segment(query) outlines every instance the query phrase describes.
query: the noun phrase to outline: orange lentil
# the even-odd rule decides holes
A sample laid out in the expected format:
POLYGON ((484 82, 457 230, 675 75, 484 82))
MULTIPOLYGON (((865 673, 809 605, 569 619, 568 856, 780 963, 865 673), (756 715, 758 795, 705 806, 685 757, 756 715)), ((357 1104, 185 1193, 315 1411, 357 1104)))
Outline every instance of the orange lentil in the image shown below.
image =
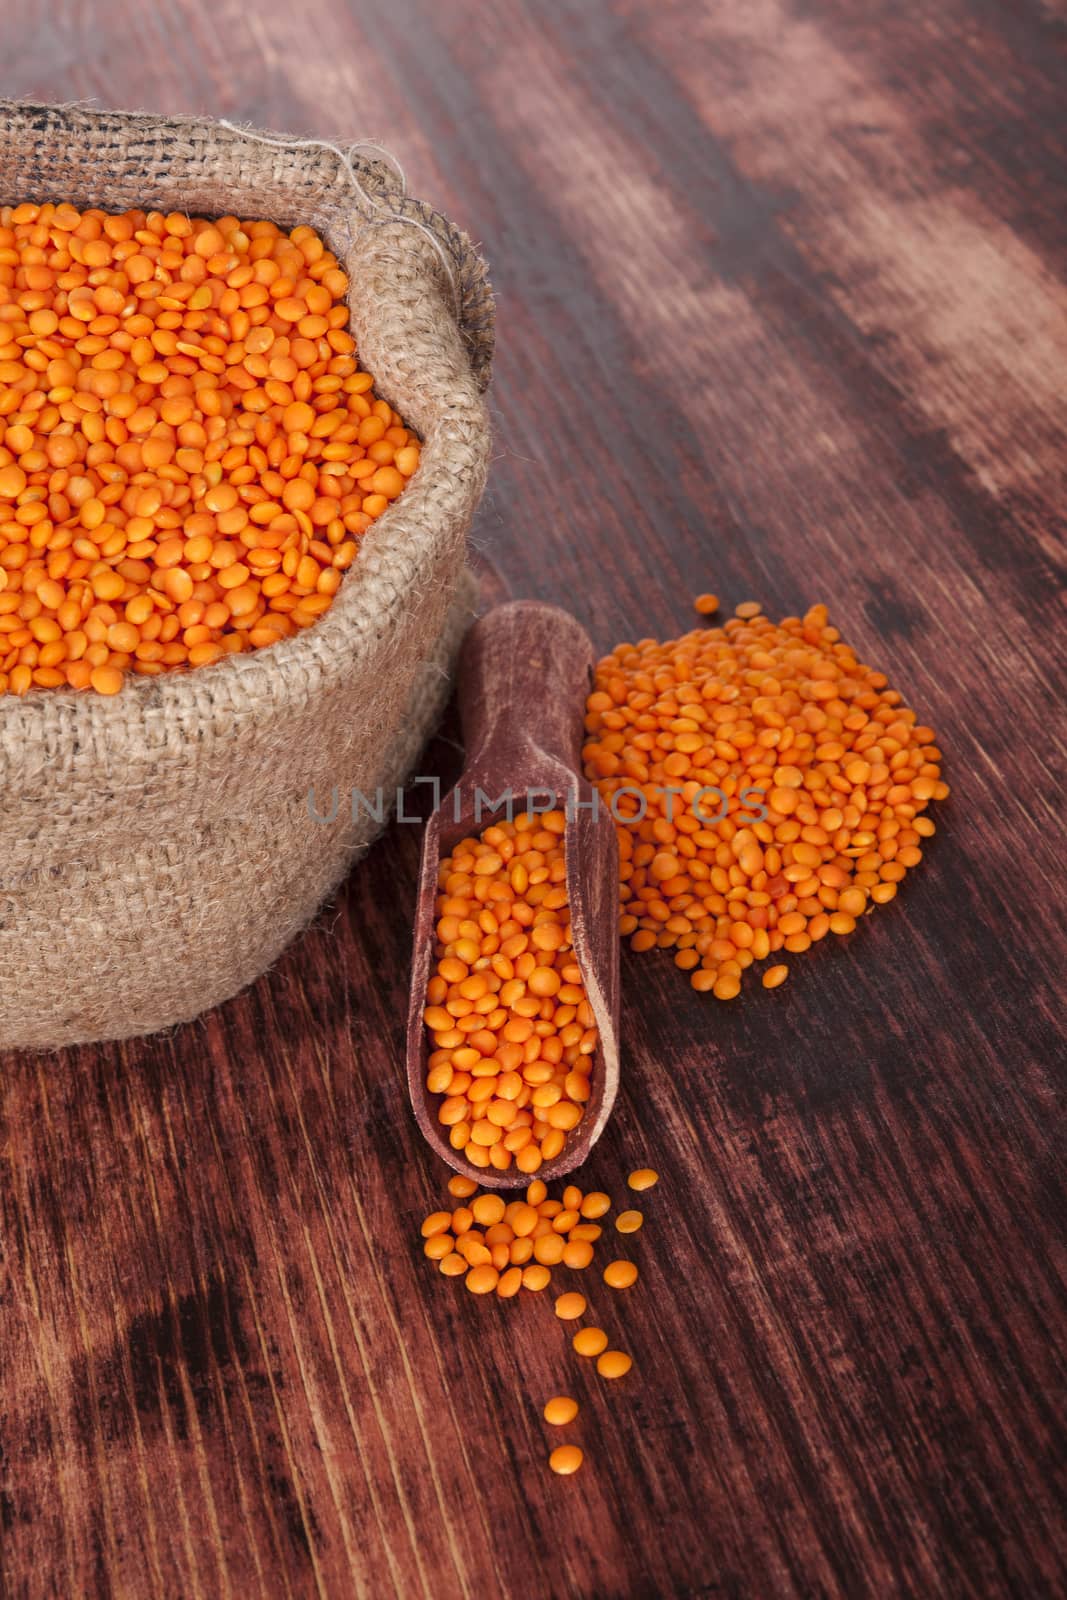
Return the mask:
POLYGON ((533 1253, 535 1260, 547 1266, 557 1265, 563 1262, 566 1247, 565 1240, 554 1232, 550 1232, 534 1240, 533 1245, 533 1253))
POLYGON ((697 612, 706 615, 715 613, 719 608, 720 602, 718 597, 711 593, 705 593, 696 597, 694 605, 697 612))
POLYGON ((465 1280, 466 1287, 474 1294, 487 1294, 496 1289, 500 1276, 498 1270, 490 1264, 481 1264, 471 1268, 467 1274, 465 1280))
POLYGON ((437 1234, 445 1232, 450 1228, 452 1220, 452 1213, 445 1211, 439 1211, 430 1214, 424 1221, 421 1227, 422 1238, 427 1239, 437 1234))
POLYGON ((658 1182, 659 1176, 653 1169, 637 1169, 629 1175, 627 1181, 630 1188, 638 1192, 645 1191, 653 1187, 658 1182))
POLYGON ((571 1475, 578 1471, 583 1463, 584 1457, 582 1450, 576 1445, 569 1444, 558 1447, 552 1451, 549 1457, 549 1465, 552 1471, 559 1475, 571 1475))
POLYGON ((524 1268, 522 1281, 523 1287, 532 1291, 538 1292, 547 1287, 551 1281, 551 1274, 548 1268, 538 1263, 532 1263, 524 1268))
MULTIPOLYGON (((555 810, 497 823, 455 845, 439 867, 434 960, 423 1017, 431 1046, 425 1087, 437 1098, 437 1119, 452 1130, 452 1144, 477 1165, 532 1174, 563 1151, 568 1133, 580 1124, 589 1100, 598 1038, 573 949, 565 883, 564 812, 555 810)), ((534 1236, 546 1189, 534 1179, 527 1200, 508 1216, 517 1237, 534 1236)), ((555 1207, 552 1232, 561 1234, 577 1224, 589 1197, 570 1184, 564 1195, 575 1204, 555 1207)), ((475 1219, 488 1225, 504 1216, 504 1202, 486 1194, 472 1203, 475 1219)), ((534 1251, 538 1262, 551 1265, 568 1257, 546 1246, 534 1251)))
POLYGON ((632 1369, 632 1358, 626 1353, 615 1350, 606 1350, 597 1360, 597 1372, 606 1379, 616 1379, 622 1377, 632 1369))
POLYGON ((628 1234, 638 1231, 643 1223, 643 1214, 636 1210, 627 1210, 620 1213, 616 1219, 615 1227, 621 1233, 628 1234))
POLYGON ((607 1348, 608 1340, 607 1334, 602 1329, 595 1327, 587 1327, 578 1331, 574 1336, 572 1343, 576 1353, 584 1357, 591 1358, 598 1356, 607 1348))
POLYGON ((605 1193, 598 1191, 592 1191, 586 1194, 579 1208, 581 1217, 592 1220, 604 1215, 611 1207, 610 1197, 605 1193))
POLYGON ((594 1253, 592 1244, 584 1240, 569 1240, 564 1247, 562 1259, 565 1266, 575 1270, 583 1270, 589 1266, 592 1261, 594 1253))
POLYGON ((628 1288, 636 1282, 638 1275, 638 1269, 633 1262, 622 1260, 617 1260, 610 1263, 605 1269, 603 1276, 606 1283, 611 1287, 617 1289, 628 1288))
POLYGON ((573 1320, 583 1315, 586 1309, 586 1299, 578 1292, 569 1292, 557 1297, 555 1304, 555 1315, 562 1320, 573 1320))
POLYGON ((558 1396, 547 1401, 543 1410, 544 1419, 553 1426, 561 1426, 566 1425, 573 1421, 578 1414, 579 1408, 578 1404, 572 1397, 558 1396))
POLYGON ((502 1221, 505 1215, 505 1201, 496 1193, 486 1193, 477 1196, 472 1202, 470 1209, 476 1222, 484 1226, 491 1226, 502 1221))
POLYGON ((454 1174, 447 1185, 449 1193, 458 1198, 465 1199, 477 1193, 477 1183, 472 1179, 460 1174, 454 1174))
POLYGON ((419 464, 419 442, 374 391, 346 328, 348 279, 311 228, 283 231, 271 223, 175 218, 135 210, 115 215, 50 203, 0 207, 4 341, 18 359, 0 363, 0 580, 26 627, 27 639, 0 638, 0 692, 24 693, 34 685, 118 694, 128 673, 154 673, 210 664, 233 650, 266 648, 310 625, 329 607, 365 531, 402 491, 419 464), (158 630, 166 603, 203 609, 172 636, 158 630), (117 610, 94 635, 97 618, 84 616, 82 593, 117 610))
POLYGON ((799 954, 829 933, 851 933, 857 917, 895 898, 900 880, 922 860, 916 840, 931 837, 935 824, 921 813, 948 794, 933 730, 921 724, 881 673, 863 664, 832 625, 822 604, 775 625, 755 602, 746 602, 721 627, 697 629, 674 641, 621 644, 599 663, 586 714, 585 771, 616 819, 620 850, 620 929, 634 951, 669 949, 695 989, 725 1001, 738 996, 746 968, 782 950, 799 954))

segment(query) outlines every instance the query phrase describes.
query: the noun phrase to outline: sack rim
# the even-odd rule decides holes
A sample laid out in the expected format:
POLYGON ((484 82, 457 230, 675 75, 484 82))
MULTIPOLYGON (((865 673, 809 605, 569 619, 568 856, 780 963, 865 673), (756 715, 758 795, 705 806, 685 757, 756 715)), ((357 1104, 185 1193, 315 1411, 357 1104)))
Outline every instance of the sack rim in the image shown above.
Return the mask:
MULTIPOLYGON (((446 348, 433 379, 449 385, 449 401, 422 431, 423 460, 403 494, 370 528, 332 606, 314 625, 275 646, 226 658, 212 665, 145 678, 131 673, 119 694, 110 698, 77 691, 34 689, 23 696, 0 695, 0 746, 10 757, 24 741, 38 739, 47 723, 49 735, 93 746, 105 740, 112 760, 127 741, 141 752, 151 729, 173 722, 189 732, 224 712, 227 718, 276 714, 288 703, 304 702, 324 682, 388 653, 390 639, 402 629, 383 607, 380 616, 368 613, 366 584, 394 593, 419 592, 442 560, 433 531, 441 520, 467 522, 480 493, 488 447, 488 418, 480 391, 491 363, 493 305, 484 263, 465 237, 423 203, 406 198, 419 227, 382 218, 355 230, 361 272, 389 275, 399 258, 416 287, 407 304, 390 303, 390 317, 401 316, 415 347, 413 303, 451 326, 453 350, 446 348), (480 346, 482 374, 476 378, 452 308, 442 290, 442 263, 422 229, 439 224, 450 230, 445 247, 452 251, 458 238, 465 262, 474 264, 475 313, 489 320, 480 346), (452 448, 467 458, 470 474, 447 470, 452 448)), ((63 130, 72 136, 80 123, 118 134, 136 124, 148 137, 181 128, 201 131, 237 163, 263 161, 263 145, 213 119, 187 114, 170 116, 0 99, 0 120, 9 130, 53 139, 63 130)), ((387 195, 390 170, 385 163, 353 155, 362 182, 387 195)), ((288 159, 295 184, 310 162, 322 163, 330 148, 271 151, 288 159)), ((405 379, 419 384, 418 357, 397 349, 405 379)), ((306 220, 332 232, 319 205, 311 204, 306 220)), ((355 317, 361 288, 353 275, 349 303, 355 317)), ((455 541, 455 571, 461 564, 466 539, 461 533, 455 541)), ((346 212, 341 199, 332 209, 335 224, 346 212)), ((5 159, 0 148, 0 186, 5 159)))

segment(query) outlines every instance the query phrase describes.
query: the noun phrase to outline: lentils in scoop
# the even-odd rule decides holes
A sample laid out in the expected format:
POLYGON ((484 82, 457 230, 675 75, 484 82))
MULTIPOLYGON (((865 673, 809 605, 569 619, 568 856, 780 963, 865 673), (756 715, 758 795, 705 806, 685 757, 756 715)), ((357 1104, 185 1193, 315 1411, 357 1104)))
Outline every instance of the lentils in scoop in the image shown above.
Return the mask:
MULTIPOLYGON (((755 602, 746 602, 722 627, 694 630, 675 641, 622 644, 600 662, 587 708, 584 769, 616 817, 620 852, 620 929, 635 951, 668 948, 695 988, 727 1001, 739 994, 745 969, 775 953, 801 954, 830 933, 847 935, 865 912, 892 899, 907 871, 918 865, 935 825, 925 813, 931 801, 947 797, 935 736, 888 686, 885 676, 861 663, 820 606, 774 625, 755 602)), ((786 975, 783 962, 768 971, 766 987, 777 987, 786 975)))
MULTIPOLYGON (((531 1174, 561 1154, 568 1134, 580 1123, 588 1100, 598 1035, 572 944, 567 893, 563 812, 522 813, 458 844, 440 866, 434 976, 429 980, 424 1018, 431 1040, 426 1086, 441 1098, 437 1119, 449 1129, 450 1145, 477 1167, 531 1174)), ((568 1249, 580 1255, 589 1244, 580 1237, 568 1249)))
POLYGON ((33 687, 119 692, 129 672, 148 677, 272 645, 311 625, 329 608, 369 526, 401 493, 419 463, 419 442, 359 367, 345 302, 349 279, 311 227, 284 233, 271 222, 130 211, 117 215, 49 203, 0 207, 0 692, 23 694, 33 687))

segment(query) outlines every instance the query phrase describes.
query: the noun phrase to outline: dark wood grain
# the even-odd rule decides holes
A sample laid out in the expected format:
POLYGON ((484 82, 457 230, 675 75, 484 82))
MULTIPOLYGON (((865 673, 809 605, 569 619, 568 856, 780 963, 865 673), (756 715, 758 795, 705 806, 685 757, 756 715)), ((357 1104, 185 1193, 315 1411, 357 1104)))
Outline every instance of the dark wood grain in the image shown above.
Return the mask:
MULTIPOLYGON (((8 7, 0 24, 5 93, 216 113, 323 137, 384 136, 412 184, 486 242, 500 303, 496 464, 476 533, 489 595, 542 597, 573 609, 598 645, 692 626, 688 597, 703 588, 793 614, 814 599, 937 730, 953 792, 924 865, 852 938, 797 959, 785 989, 720 1005, 695 995, 666 958, 624 959, 623 1088, 586 1179, 618 1194, 626 1170, 648 1161, 664 1174, 633 1247, 643 1278, 622 1304, 592 1282, 590 1302, 635 1356, 634 1374, 608 1391, 577 1365, 548 1301, 485 1305, 434 1273, 414 1238, 446 1175, 420 1138, 404 1097, 403 1023, 420 830, 396 823, 312 929, 251 992, 171 1038, 4 1062, 0 1090, 0 1588, 15 1596, 637 1596, 1056 1596, 1067 1587, 1063 1482, 1062 614, 1067 268, 1065 15, 1057 1, 601 0, 263 4, 67 0, 49 7, 8 7), (581 1400, 586 1466, 573 1481, 550 1478, 540 1404, 568 1388, 581 1400)), ((426 758, 451 779, 457 755, 447 737, 426 758)))

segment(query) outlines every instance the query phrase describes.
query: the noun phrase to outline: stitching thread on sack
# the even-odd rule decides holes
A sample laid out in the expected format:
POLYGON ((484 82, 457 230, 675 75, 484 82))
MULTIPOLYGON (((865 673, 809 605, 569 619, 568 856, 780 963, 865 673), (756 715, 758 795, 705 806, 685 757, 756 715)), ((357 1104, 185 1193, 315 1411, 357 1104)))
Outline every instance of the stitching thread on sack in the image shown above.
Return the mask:
POLYGON ((406 198, 406 178, 399 160, 382 145, 370 140, 355 141, 346 150, 331 141, 316 139, 282 139, 261 134, 221 118, 218 125, 241 137, 265 145, 290 151, 317 149, 328 150, 336 156, 352 187, 370 212, 385 212, 378 216, 368 215, 363 225, 367 227, 396 222, 415 227, 428 239, 439 257, 451 289, 454 313, 458 321, 461 315, 461 298, 453 266, 443 245, 432 229, 418 219, 389 208, 383 200, 364 189, 353 166, 353 158, 359 151, 374 150, 397 175, 400 198, 406 198))

